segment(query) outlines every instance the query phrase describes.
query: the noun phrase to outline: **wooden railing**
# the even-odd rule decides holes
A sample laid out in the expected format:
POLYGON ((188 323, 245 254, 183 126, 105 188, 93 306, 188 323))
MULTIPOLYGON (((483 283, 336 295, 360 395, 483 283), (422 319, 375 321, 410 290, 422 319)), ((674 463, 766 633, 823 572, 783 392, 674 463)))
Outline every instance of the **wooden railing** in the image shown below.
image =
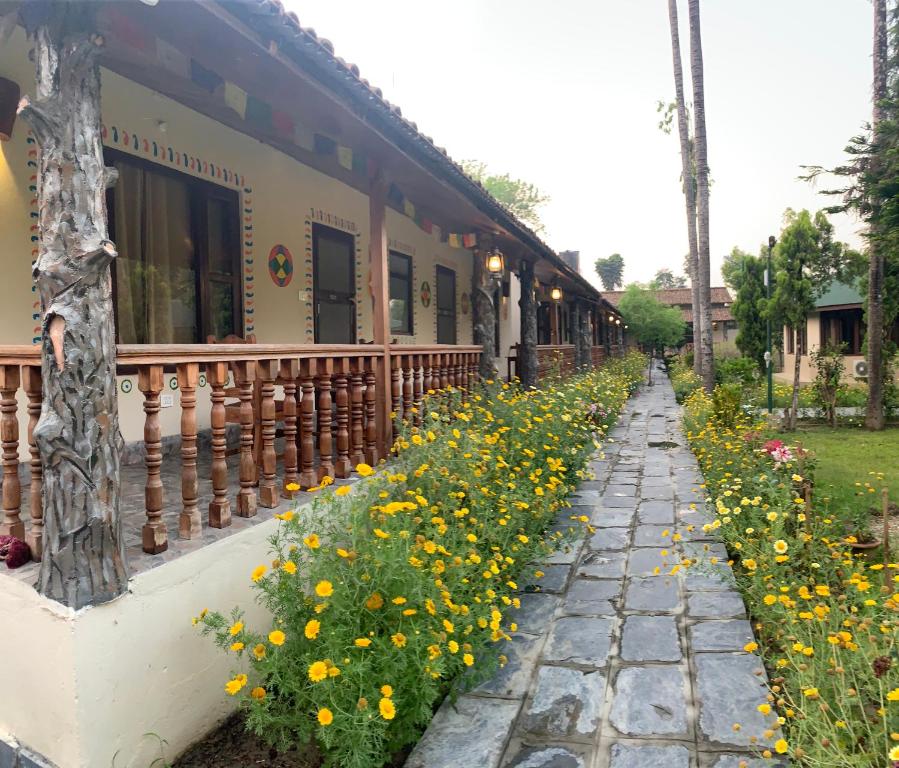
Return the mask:
POLYGON ((591 351, 591 357, 594 367, 597 367, 601 365, 607 357, 605 346, 592 346, 591 351))
MULTIPOLYGON (((472 346, 402 347, 388 353, 379 345, 308 345, 220 344, 212 345, 119 345, 117 363, 120 374, 137 374, 138 387, 143 395, 146 521, 142 530, 142 550, 155 555, 168 549, 168 534, 162 515, 166 502, 161 475, 163 456, 159 413, 167 373, 176 373, 180 399, 181 510, 178 527, 180 538, 198 538, 204 525, 199 505, 197 388, 203 372, 211 389, 211 502, 208 509, 208 526, 222 528, 231 524, 232 501, 229 497, 227 423, 239 422, 239 489, 234 500, 234 514, 253 517, 259 507, 276 508, 290 483, 308 490, 327 476, 347 478, 358 463, 374 464, 385 455, 389 428, 378 417, 378 401, 388 397, 395 414, 420 424, 423 394, 452 386, 465 389, 476 379, 480 348, 472 346), (285 441, 281 458, 275 449, 278 423, 285 441), (390 375, 379 384, 379 365, 390 375), (284 398, 276 400, 277 386, 284 398)), ((32 435, 41 409, 40 353, 38 347, 0 347, 0 440, 2 444, 2 514, 0 532, 26 538, 35 559, 40 559, 43 528, 41 501, 42 463, 32 435), (28 441, 30 452, 30 529, 26 532, 21 516, 21 491, 19 477, 19 427, 16 396, 22 387, 28 402, 28 441)))
POLYGON ((537 365, 538 380, 553 374, 562 375, 572 373, 575 369, 575 345, 537 345, 537 365))

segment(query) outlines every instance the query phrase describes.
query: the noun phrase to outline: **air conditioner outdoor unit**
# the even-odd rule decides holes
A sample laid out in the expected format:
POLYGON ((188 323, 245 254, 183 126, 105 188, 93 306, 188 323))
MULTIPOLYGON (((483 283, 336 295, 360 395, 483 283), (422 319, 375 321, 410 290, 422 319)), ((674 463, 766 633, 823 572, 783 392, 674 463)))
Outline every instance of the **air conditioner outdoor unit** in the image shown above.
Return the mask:
POLYGON ((854 373, 855 377, 860 378, 866 378, 868 375, 868 363, 864 360, 857 360, 854 365, 854 373))

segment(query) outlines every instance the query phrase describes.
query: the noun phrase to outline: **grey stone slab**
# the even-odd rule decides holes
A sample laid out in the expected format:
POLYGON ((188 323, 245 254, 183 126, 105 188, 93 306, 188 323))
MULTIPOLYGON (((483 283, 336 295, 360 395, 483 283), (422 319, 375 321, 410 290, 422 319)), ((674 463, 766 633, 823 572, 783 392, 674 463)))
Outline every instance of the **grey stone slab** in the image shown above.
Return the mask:
POLYGON ((574 504, 594 506, 599 502, 601 495, 600 491, 596 490, 582 490, 573 494, 571 498, 571 503, 574 504))
POLYGON ((577 558, 580 548, 580 543, 576 544, 570 543, 565 543, 552 555, 546 558, 546 563, 551 564, 573 564, 577 558))
POLYGON ((700 754, 700 768, 788 768, 789 764, 786 760, 775 757, 771 759, 762 758, 751 752, 739 754, 730 753, 726 754, 700 754))
POLYGON ((688 568, 684 579, 685 587, 689 592, 708 591, 726 591, 735 589, 736 582, 730 567, 726 565, 714 566, 705 566, 702 564, 688 568))
POLYGON ((560 603, 560 598, 551 594, 530 593, 520 595, 521 607, 510 613, 510 617, 518 626, 518 631, 533 634, 540 634, 544 633, 560 603))
POLYGON ((607 663, 611 644, 611 637, 616 620, 608 617, 565 617, 555 620, 543 651, 543 659, 552 662, 576 664, 585 666, 602 667, 607 663))
POLYGON ((598 503, 604 506, 631 509, 635 509, 637 504, 636 497, 623 497, 604 495, 599 501, 598 503))
POLYGON ((726 550, 723 544, 717 543, 688 542, 683 545, 685 556, 695 561, 709 563, 714 559, 720 562, 727 562, 728 558, 726 550))
POLYGON ((542 746, 538 747, 525 745, 514 751, 509 761, 503 763, 503 768, 588 768, 590 757, 590 750, 586 747, 579 748, 572 746, 542 746))
POLYGON ((578 578, 573 580, 564 598, 562 610, 565 614, 607 616, 615 614, 617 606, 623 587, 623 580, 593 579, 578 578))
POLYGON ((507 663, 498 669, 492 678, 473 689, 474 694, 522 699, 527 695, 528 688, 538 656, 543 644, 543 638, 531 635, 523 635, 516 632, 511 635, 511 640, 502 642, 498 651, 507 657, 507 663))
POLYGON ((630 543, 630 530, 627 528, 601 528, 596 531, 589 540, 588 545, 591 550, 622 550, 627 549, 630 543))
POLYGON ((605 489, 604 496, 629 497, 636 497, 636 486, 632 484, 610 484, 605 489))
POLYGON ((647 746, 627 744, 612 744, 610 752, 610 768, 693 768, 691 760, 691 752, 685 747, 680 745, 658 746, 647 746))
POLYGON ((672 482, 671 478, 663 476, 650 476, 642 478, 641 487, 643 488, 650 487, 669 486, 672 482))
POLYGON ((605 690, 605 677, 599 672, 552 666, 541 666, 538 670, 532 698, 520 723, 520 730, 528 736, 543 735, 556 740, 564 738, 591 739, 599 728, 600 712, 605 690))
POLYGON ((622 631, 620 655, 624 661, 637 662, 672 662, 681 660, 682 655, 676 619, 672 616, 653 616, 631 615, 625 618, 622 631))
POLYGON ((767 718, 757 711, 757 706, 766 702, 766 680, 760 659, 750 654, 701 653, 695 656, 696 680, 695 690, 700 713, 699 722, 700 737, 713 744, 726 746, 731 745, 745 747, 770 745, 776 737, 765 738, 764 733, 772 724, 773 718, 767 718), (733 728, 736 722, 742 726, 737 732, 733 728))
POLYGON ((528 580, 528 584, 524 587, 526 591, 538 591, 557 594, 562 592, 566 587, 569 575, 573 567, 573 564, 541 564, 536 567, 537 572, 542 572, 543 576, 538 577, 535 575, 528 580))
POLYGON ((17 745, 6 741, 0 737, 0 768, 17 768, 17 745))
POLYGON ((641 497, 646 500, 668 500, 673 502, 675 495, 675 489, 670 485, 665 486, 643 486, 641 489, 641 497))
POLYGON ((658 547, 651 548, 632 548, 629 553, 626 571, 629 576, 636 576, 653 575, 657 568, 660 572, 668 572, 678 561, 678 557, 669 550, 669 555, 665 556, 661 555, 662 548, 658 547))
POLYGON ((675 519, 674 502, 666 501, 650 500, 652 501, 642 501, 639 506, 637 512, 638 521, 642 524, 651 525, 660 525, 673 526, 675 519))
POLYGON ((687 735, 688 726, 686 716, 687 707, 685 678, 683 672, 676 666, 626 667, 620 670, 614 684, 612 705, 609 720, 620 733, 633 736, 656 736, 687 735))
POLYGON ((520 706, 518 700, 496 699, 464 695, 457 700, 454 707, 447 699, 440 708, 426 731, 405 763, 405 768, 457 768, 461 766, 483 766, 487 768, 498 764, 520 706))
POLYGON ((635 547, 658 547, 662 549, 672 549, 673 545, 672 540, 673 529, 669 526, 657 525, 638 525, 635 530, 633 542, 635 547), (663 536, 666 532, 667 536, 663 536))
POLYGON ((741 597, 737 592, 695 592, 688 595, 687 600, 687 611, 689 616, 693 618, 720 618, 741 617, 745 616, 745 606, 741 597))
POLYGON ((628 580, 625 597, 624 608, 628 611, 659 612, 669 612, 678 610, 681 604, 678 578, 669 576, 650 576, 646 577, 633 577, 628 580))
POLYGON ((20 747, 18 758, 18 768, 56 768, 56 764, 32 751, 24 747, 20 747))
POLYGON ((635 509, 611 508, 599 506, 591 515, 591 524, 595 527, 599 528, 614 527, 629 527, 633 522, 635 514, 635 509))
POLYGON ((644 477, 648 477, 652 476, 659 477, 665 477, 670 475, 671 468, 667 463, 659 464, 646 464, 643 469, 643 473, 644 477))
POLYGON ((617 578, 624 575, 627 553, 623 551, 588 551, 583 556, 577 570, 577 575, 581 577, 598 578, 617 578))
POLYGON ((688 635, 691 649, 695 652, 701 652, 742 651, 745 645, 755 640, 750 621, 741 619, 729 620, 700 621, 688 627, 688 635))

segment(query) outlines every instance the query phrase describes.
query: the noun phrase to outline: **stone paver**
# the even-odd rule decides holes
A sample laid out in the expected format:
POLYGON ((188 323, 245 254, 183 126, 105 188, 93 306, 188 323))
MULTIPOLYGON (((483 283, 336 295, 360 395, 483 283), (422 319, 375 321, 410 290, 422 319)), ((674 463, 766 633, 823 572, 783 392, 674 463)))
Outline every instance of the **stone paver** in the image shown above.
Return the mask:
POLYGON ((407 768, 712 768, 781 768, 781 762, 759 760, 757 751, 780 736, 764 737, 776 723, 756 711, 766 694, 766 678, 760 659, 743 648, 754 638, 741 597, 737 594, 724 545, 701 527, 713 518, 705 507, 701 473, 681 431, 680 412, 667 379, 661 371, 654 372, 655 387, 644 387, 628 404, 599 457, 590 464, 595 478, 584 483, 554 527, 567 526, 570 514, 588 516, 595 532, 536 565, 545 574, 522 585, 521 608, 509 616, 519 626, 512 640, 502 647, 510 661, 493 678, 459 699, 454 709, 445 703, 407 763, 407 768), (693 562, 689 568, 676 568, 685 558, 693 562))

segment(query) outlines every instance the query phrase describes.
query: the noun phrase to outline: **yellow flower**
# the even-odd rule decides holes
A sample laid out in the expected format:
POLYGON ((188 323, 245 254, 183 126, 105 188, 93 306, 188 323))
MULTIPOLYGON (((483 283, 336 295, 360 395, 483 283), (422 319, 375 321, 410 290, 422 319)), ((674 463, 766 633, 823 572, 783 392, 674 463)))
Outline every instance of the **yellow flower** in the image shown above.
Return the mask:
POLYGON ((320 682, 328 677, 328 666, 322 661, 316 661, 311 664, 308 669, 308 676, 311 681, 316 682, 320 682))
POLYGON ((765 715, 769 715, 771 711, 771 705, 765 703, 758 705, 757 709, 761 714, 765 715))
POLYGON ((333 721, 333 714, 331 710, 327 708, 322 708, 318 710, 317 716, 318 722, 323 726, 329 726, 333 721))
POLYGON ((252 689, 250 696, 254 699, 258 701, 264 699, 266 696, 266 692, 264 688, 258 686, 252 689))
POLYGON ((395 717, 396 711, 395 707, 391 699, 384 697, 379 702, 379 710, 382 717, 386 720, 391 720, 395 717))
POLYGON ((351 487, 348 485, 343 485, 336 489, 335 494, 337 496, 343 496, 349 494, 351 487))
POLYGON ((318 582, 315 588, 315 591, 318 596, 324 598, 331 596, 333 593, 333 586, 331 582, 327 580, 323 580, 318 582))
POLYGON ((320 631, 320 621, 311 618, 306 624, 304 630, 305 637, 308 639, 315 639, 320 631))
MULTIPOLYGON (((276 518, 283 521, 289 521, 293 519, 294 515, 293 510, 288 510, 283 513, 275 514, 276 518)), ((299 486, 297 486, 295 490, 299 490, 299 486)), ((286 489, 290 490, 289 485, 286 489)))
POLYGON ((386 532, 379 528, 375 528, 373 532, 377 537, 382 539, 386 539, 390 538, 390 534, 386 532))
POLYGON ((234 636, 241 632, 244 626, 242 621, 238 621, 229 628, 229 632, 231 636, 234 636))
POLYGON ((893 761, 899 761, 899 746, 891 748, 888 754, 889 759, 893 761))
POLYGON ((235 652, 238 652, 244 649, 244 642, 236 642, 231 644, 230 649, 235 652))
POLYGON ((406 636, 402 633, 398 632, 391 636, 391 640, 397 648, 403 648, 406 644, 407 640, 406 636))
POLYGON ((467 666, 471 667, 474 663, 474 659, 473 655, 469 653, 465 653, 463 656, 463 663, 467 666))
POLYGON ((783 554, 787 552, 788 548, 787 542, 781 539, 775 541, 773 546, 775 551, 779 554, 783 554))
POLYGON ((358 475, 362 477, 367 477, 373 474, 374 472, 373 468, 369 465, 365 463, 360 463, 355 468, 358 475))
POLYGON ((357 638, 354 642, 357 647, 366 648, 370 646, 372 641, 368 638, 357 638))
POLYGON ((297 567, 295 563, 291 561, 286 561, 282 567, 285 572, 292 575, 296 573, 297 567))
POLYGON ((759 645, 755 642, 749 642, 744 646, 743 650, 749 653, 751 653, 758 649, 759 645))
POLYGON ((268 638, 269 642, 276 646, 282 646, 286 639, 285 633, 280 630, 274 630, 268 634, 268 638))
POLYGON ((320 541, 318 535, 313 533, 303 539, 305 545, 309 548, 313 550, 320 548, 320 541))
POLYGON ((245 676, 240 676, 239 676, 231 680, 225 685, 225 689, 228 694, 232 696, 236 695, 245 685, 245 676))
POLYGON ((390 685, 384 684, 380 689, 381 695, 387 698, 391 698, 393 694, 393 690, 390 685))
POLYGON ((261 660, 265 658, 266 652, 265 646, 260 643, 254 647, 252 652, 254 656, 257 660, 261 660))
POLYGON ((899 701, 899 688, 895 688, 887 693, 887 700, 892 702, 899 701))
POLYGON ((776 741, 774 745, 775 751, 779 754, 783 754, 787 753, 789 748, 787 743, 785 739, 781 738, 776 741))
POLYGON ((258 565, 252 572, 251 577, 254 582, 260 581, 264 575, 266 571, 266 565, 258 565))
POLYGON ((365 607, 369 610, 376 610, 380 609, 384 605, 384 601, 381 595, 377 592, 375 592, 367 599, 365 603, 365 607))

